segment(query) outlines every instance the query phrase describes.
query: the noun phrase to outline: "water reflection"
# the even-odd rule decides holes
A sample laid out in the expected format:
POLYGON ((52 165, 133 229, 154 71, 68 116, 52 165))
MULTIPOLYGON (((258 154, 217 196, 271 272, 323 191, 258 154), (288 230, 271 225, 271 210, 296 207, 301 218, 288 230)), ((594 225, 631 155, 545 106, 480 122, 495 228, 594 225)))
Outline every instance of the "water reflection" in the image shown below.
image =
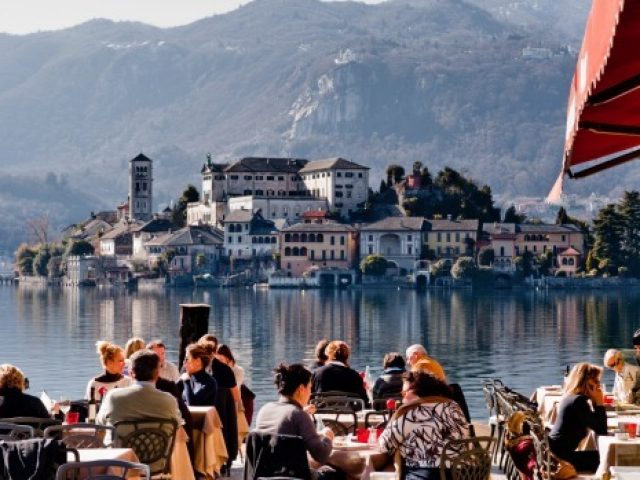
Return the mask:
POLYGON ((211 305, 210 330, 233 349, 261 403, 275 397, 270 372, 275 363, 299 361, 311 364, 316 342, 321 338, 341 338, 352 345, 352 365, 359 370, 370 364, 375 373, 380 371, 383 354, 390 351, 403 351, 409 344, 422 343, 443 364, 449 378, 462 384, 475 418, 485 415, 479 379, 495 376, 527 394, 539 384, 559 383, 564 365, 584 360, 600 363, 605 350, 611 346, 626 347, 634 330, 639 326, 636 317, 640 307, 640 295, 634 291, 553 292, 537 291, 476 293, 465 291, 438 291, 421 293, 405 290, 320 291, 268 290, 142 291, 131 293, 93 289, 14 288, 0 287, 0 341, 1 361, 17 363, 29 375, 34 391, 46 388, 56 397, 64 392, 76 396, 81 395, 89 378, 100 370, 95 348, 95 340, 107 338, 123 345, 130 336, 164 339, 171 357, 177 358, 179 311, 180 303, 207 303, 211 305))

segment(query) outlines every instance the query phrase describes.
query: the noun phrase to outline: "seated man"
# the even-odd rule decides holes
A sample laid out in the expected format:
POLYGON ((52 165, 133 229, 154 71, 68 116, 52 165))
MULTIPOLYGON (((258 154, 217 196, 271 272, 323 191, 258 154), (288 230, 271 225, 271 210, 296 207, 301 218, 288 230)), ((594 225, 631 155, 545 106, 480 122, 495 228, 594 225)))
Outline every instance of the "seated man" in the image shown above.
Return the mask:
POLYGON ((155 384, 159 376, 160 359, 157 354, 149 350, 144 349, 134 353, 131 359, 131 368, 134 385, 109 391, 102 403, 95 422, 104 425, 108 424, 112 425, 122 420, 141 420, 147 418, 163 418, 176 420, 180 426, 183 422, 176 399, 170 394, 156 389, 155 384))
POLYGON ((160 378, 176 383, 180 376, 179 368, 174 364, 166 359, 166 352, 164 343, 160 340, 154 340, 147 344, 146 348, 155 352, 160 357, 160 370, 159 374, 160 378))
POLYGON ((447 381, 445 373, 443 368, 438 361, 429 356, 425 347, 419 344, 414 344, 407 348, 406 353, 407 364, 409 365, 411 371, 420 371, 433 374, 437 378, 446 383, 447 381))
POLYGON ((640 367, 633 365, 627 365, 621 351, 614 349, 610 349, 605 353, 604 360, 604 365, 608 368, 612 369, 615 373, 615 379, 612 392, 617 402, 634 403, 639 402, 638 393, 640 389, 640 367))

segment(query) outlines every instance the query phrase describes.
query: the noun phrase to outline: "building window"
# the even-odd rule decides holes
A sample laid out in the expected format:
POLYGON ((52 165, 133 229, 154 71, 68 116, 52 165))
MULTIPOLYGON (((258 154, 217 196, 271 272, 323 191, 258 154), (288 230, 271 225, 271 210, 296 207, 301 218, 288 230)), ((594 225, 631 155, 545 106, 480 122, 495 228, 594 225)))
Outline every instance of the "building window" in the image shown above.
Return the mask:
POLYGON ((446 240, 447 242, 451 242, 451 235, 450 233, 446 233, 446 240))
POLYGON ((238 236, 238 243, 242 243, 242 236, 238 236))
POLYGON ((231 175, 230 178, 232 180, 238 180, 238 175, 231 175))
POLYGON ((244 191, 244 195, 250 195, 252 194, 252 190, 250 189, 245 189, 244 191))
POLYGON ((283 176, 278 176, 278 181, 284 181, 285 179, 285 177, 283 176))
POLYGON ((412 246, 410 245, 409 244, 407 248, 407 252, 410 256, 412 253, 412 246))
POLYGON ((234 237, 230 236, 228 238, 228 243, 231 243, 229 244, 233 243, 233 238, 234 237))
POLYGON ((335 260, 335 252, 336 251, 332 250, 330 252, 330 258, 331 260, 335 260))
POLYGON ((268 176, 266 177, 268 181, 272 181, 276 178, 273 176, 268 176))
POLYGON ((369 239, 370 242, 374 241, 373 240, 373 235, 370 234, 368 239, 369 239))
POLYGON ((411 242, 412 240, 412 235, 408 234, 410 235, 407 235, 407 241, 411 242))
POLYGON ((312 250, 310 250, 310 260, 314 260, 315 258, 315 252, 312 248, 312 250))
POLYGON ((358 178, 363 178, 363 173, 361 172, 358 173, 358 178))
POLYGON ((255 180, 259 180, 259 181, 263 180, 264 177, 261 175, 256 175, 255 178, 255 180))
POLYGON ((342 236, 340 238, 340 245, 345 245, 345 238, 346 237, 342 236))
POLYGON ((336 175, 338 178, 342 177, 342 173, 341 172, 337 172, 336 175))
POLYGON ((336 191, 334 195, 337 198, 342 198, 343 196, 343 192, 339 191, 336 191))
POLYGON ((259 196, 263 196, 264 195, 264 191, 260 189, 258 189, 255 191, 255 195, 259 196))
POLYGON ((346 251, 342 250, 340 252, 340 258, 341 260, 345 260, 345 252, 346 251))
POLYGON ((332 236, 330 238, 330 245, 335 245, 335 238, 336 237, 332 236))
POLYGON ((373 247, 374 246, 370 245, 368 247, 368 253, 369 255, 373 254, 373 247))
POLYGON ((456 242, 460 242, 460 233, 456 232, 455 236, 455 240, 456 242))
POLYGON ((565 242, 566 240, 566 235, 562 235, 561 238, 562 242, 565 242))
POLYGON ((326 250, 322 250, 322 260, 326 260, 326 250))
POLYGON ((437 234, 437 242, 441 242, 442 240, 442 236, 440 232, 438 233, 437 234))
POLYGON ((290 256, 291 254, 291 249, 290 247, 286 247, 284 251, 285 256, 290 256))
POLYGON ((245 175, 244 178, 244 180, 252 180, 252 176, 250 175, 245 175))

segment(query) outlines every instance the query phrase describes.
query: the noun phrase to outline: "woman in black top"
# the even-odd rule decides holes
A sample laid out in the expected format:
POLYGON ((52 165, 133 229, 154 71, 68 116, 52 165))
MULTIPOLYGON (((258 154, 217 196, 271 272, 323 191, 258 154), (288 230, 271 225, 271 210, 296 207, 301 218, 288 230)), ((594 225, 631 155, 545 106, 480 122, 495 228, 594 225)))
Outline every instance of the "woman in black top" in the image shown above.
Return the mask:
POLYGON ((21 370, 10 364, 0 365, 0 418, 27 417, 48 418, 50 415, 42 402, 39 398, 24 393, 25 385, 25 377, 21 370))
POLYGON ((558 457, 571 463, 577 471, 595 472, 599 464, 599 455, 598 450, 576 451, 576 449, 589 430, 593 430, 596 434, 607 435, 607 421, 606 414, 603 404, 603 394, 600 382, 602 371, 600 367, 586 363, 580 363, 574 366, 567 378, 562 399, 559 406, 557 420, 549 436, 549 445, 552 452, 558 457))
POLYGON ((182 397, 185 403, 189 406, 214 406, 215 404, 218 387, 216 380, 204 370, 211 360, 203 346, 196 344, 191 344, 186 348, 185 367, 186 372, 181 375, 179 382, 182 388, 182 397))
POLYGON ((403 375, 405 372, 405 361, 401 354, 397 352, 390 352, 385 355, 383 362, 383 372, 381 376, 377 378, 373 386, 373 399, 379 399, 400 397, 403 384, 403 375))

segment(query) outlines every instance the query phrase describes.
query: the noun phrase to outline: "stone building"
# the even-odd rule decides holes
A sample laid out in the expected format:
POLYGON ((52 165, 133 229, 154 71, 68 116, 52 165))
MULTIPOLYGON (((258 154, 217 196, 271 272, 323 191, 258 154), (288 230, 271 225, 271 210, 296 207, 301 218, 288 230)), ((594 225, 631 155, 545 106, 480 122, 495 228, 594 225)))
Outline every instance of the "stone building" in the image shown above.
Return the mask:
POLYGON ((153 161, 141 153, 129 161, 129 193, 128 214, 130 219, 145 222, 152 219, 153 207, 153 161))

